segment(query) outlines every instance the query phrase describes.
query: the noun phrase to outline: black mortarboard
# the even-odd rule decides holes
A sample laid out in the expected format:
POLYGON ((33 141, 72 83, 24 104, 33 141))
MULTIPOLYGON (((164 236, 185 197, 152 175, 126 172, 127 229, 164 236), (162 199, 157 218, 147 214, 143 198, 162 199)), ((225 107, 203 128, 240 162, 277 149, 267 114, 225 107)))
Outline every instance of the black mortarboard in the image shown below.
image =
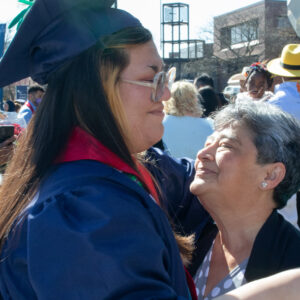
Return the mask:
POLYGON ((108 0, 36 0, 18 30, 15 36, 0 62, 0 87, 4 86, 30 76, 37 82, 41 84, 47 83, 47 79, 49 74, 63 64, 66 60, 75 56, 92 46, 98 41, 100 37, 116 32, 127 27, 131 27, 142 26, 138 19, 126 12, 121 10, 110 7, 116 1, 108 0))

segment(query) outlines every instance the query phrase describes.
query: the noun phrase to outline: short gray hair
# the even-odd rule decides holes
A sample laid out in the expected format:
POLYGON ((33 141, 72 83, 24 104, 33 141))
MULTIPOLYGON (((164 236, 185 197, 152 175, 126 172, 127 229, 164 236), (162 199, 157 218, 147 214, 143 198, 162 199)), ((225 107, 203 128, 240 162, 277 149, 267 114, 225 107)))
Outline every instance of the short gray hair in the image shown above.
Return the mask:
POLYGON ((264 102, 243 100, 228 105, 214 114, 214 124, 216 131, 229 126, 239 124, 248 129, 252 134, 252 140, 257 150, 257 163, 261 164, 265 164, 277 162, 281 162, 285 165, 286 171, 285 177, 282 181, 274 190, 273 197, 278 209, 284 207, 291 196, 299 190, 300 184, 300 122, 289 114, 283 111, 274 105, 264 102))

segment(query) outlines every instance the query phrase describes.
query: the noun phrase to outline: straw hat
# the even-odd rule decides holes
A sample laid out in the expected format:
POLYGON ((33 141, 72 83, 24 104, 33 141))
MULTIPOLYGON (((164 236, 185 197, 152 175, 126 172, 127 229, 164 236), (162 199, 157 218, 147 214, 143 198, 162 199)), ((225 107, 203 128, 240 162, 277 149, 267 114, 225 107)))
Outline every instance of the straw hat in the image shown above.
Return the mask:
POLYGON ((270 61, 267 65, 267 67, 268 71, 276 75, 286 77, 300 77, 300 44, 288 44, 283 48, 282 53, 280 58, 277 58, 270 61))

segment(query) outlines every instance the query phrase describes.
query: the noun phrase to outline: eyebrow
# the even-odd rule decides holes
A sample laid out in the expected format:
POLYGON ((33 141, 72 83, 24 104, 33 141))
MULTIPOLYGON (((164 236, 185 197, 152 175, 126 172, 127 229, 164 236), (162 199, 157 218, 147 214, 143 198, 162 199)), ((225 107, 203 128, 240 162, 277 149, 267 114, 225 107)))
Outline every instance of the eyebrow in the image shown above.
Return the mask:
POLYGON ((148 65, 148 67, 152 69, 155 73, 157 73, 162 70, 164 70, 165 66, 165 65, 164 63, 160 69, 157 65, 148 65))
POLYGON ((236 143, 240 145, 242 144, 241 142, 237 137, 233 136, 229 136, 225 134, 223 134, 220 136, 220 140, 224 138, 228 138, 227 139, 236 143))
POLYGON ((220 140, 225 138, 240 145, 242 144, 240 140, 236 137, 232 136, 229 136, 225 134, 223 134, 218 137, 218 138, 212 135, 208 137, 205 143, 206 144, 212 142, 213 142, 217 139, 219 139, 220 140))

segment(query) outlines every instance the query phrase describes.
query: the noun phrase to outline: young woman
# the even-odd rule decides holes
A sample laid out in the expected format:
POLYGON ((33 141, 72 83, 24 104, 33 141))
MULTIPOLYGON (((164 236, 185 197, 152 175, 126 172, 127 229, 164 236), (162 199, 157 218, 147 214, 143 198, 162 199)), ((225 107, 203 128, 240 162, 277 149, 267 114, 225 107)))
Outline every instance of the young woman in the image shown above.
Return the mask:
MULTIPOLYGON (((46 93, 18 147, 6 175, 1 192, 0 219, 1 237, 0 292, 3 299, 168 299, 191 299, 177 244, 165 214, 159 206, 159 199, 152 178, 140 162, 137 155, 161 139, 163 132, 162 120, 164 116, 162 100, 167 100, 170 96, 168 85, 174 77, 174 70, 168 73, 164 72, 164 65, 156 49, 149 31, 142 27, 139 21, 124 11, 109 8, 107 1, 36 0, 0 64, 0 83, 4 85, 29 75, 40 84, 48 84, 46 93), (7 69, 18 70, 13 65, 18 62, 20 66, 20 73, 5 73, 7 69)), ((182 238, 179 246, 188 251, 189 240, 182 238)))

